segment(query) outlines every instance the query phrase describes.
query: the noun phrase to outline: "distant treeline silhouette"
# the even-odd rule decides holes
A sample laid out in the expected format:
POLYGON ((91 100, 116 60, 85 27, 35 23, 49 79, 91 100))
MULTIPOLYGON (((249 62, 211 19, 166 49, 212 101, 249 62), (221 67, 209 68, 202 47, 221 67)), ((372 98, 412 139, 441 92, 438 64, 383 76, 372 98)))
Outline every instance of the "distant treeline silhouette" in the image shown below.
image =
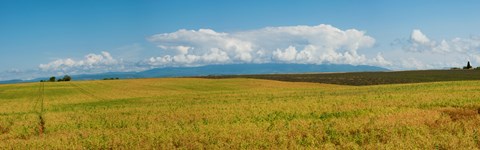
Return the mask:
MULTIPOLYGON (((466 66, 462 66, 464 67, 462 69, 467 70, 474 69, 478 70, 476 69, 480 69, 480 66, 475 68, 473 68, 469 61, 468 61, 466 66)), ((450 69, 452 70, 459 70, 462 68, 457 67, 453 67, 453 68, 450 69)))
POLYGON ((72 80, 71 76, 67 75, 66 75, 62 78, 58 78, 57 80, 55 76, 50 77, 49 80, 40 80, 40 82, 59 82, 66 81, 70 81, 72 80))

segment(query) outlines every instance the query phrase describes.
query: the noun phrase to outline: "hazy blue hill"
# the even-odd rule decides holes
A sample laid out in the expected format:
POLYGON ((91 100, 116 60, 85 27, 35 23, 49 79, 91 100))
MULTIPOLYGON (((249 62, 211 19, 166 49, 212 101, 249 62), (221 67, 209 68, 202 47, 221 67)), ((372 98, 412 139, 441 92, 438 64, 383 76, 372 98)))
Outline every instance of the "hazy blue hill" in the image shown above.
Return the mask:
POLYGON ((165 77, 188 76, 195 76, 218 75, 230 75, 253 74, 264 74, 287 73, 298 73, 321 72, 343 72, 378 71, 387 71, 389 70, 384 68, 371 66, 335 65, 332 64, 328 65, 321 65, 299 64, 230 64, 226 65, 213 65, 197 67, 167 68, 160 68, 139 72, 138 75, 142 77, 165 77))
POLYGON ((0 84, 9 84, 14 83, 27 82, 23 80, 17 80, 19 79, 15 80, 10 80, 0 81, 0 84))
POLYGON ((116 78, 114 77, 123 78, 142 78, 136 74, 138 73, 136 72, 107 72, 109 73, 92 74, 74 75, 72 75, 72 79, 77 80, 92 80, 108 78, 116 78))
MULTIPOLYGON (((174 77, 197 76, 220 75, 234 75, 257 74, 276 74, 305 73, 337 72, 363 72, 384 71, 388 71, 388 69, 372 66, 361 65, 357 66, 349 65, 341 65, 331 64, 323 65, 301 64, 226 64, 224 65, 213 65, 194 67, 175 67, 159 68, 138 72, 112 72, 96 74, 90 74, 72 75, 72 80, 94 80, 108 78, 115 78, 117 77, 122 79, 129 78, 143 78, 166 77, 174 77)), ((31 80, 18 80, 0 81, 0 83, 8 83, 31 82, 36 82, 40 80, 48 80, 49 77, 44 77, 31 80)))

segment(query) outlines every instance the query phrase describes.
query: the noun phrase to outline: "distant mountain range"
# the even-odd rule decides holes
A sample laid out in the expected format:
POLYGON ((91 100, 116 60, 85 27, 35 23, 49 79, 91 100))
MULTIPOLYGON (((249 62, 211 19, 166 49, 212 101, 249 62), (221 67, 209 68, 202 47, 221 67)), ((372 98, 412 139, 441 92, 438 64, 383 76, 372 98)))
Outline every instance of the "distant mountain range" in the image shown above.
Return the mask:
MULTIPOLYGON (((71 75, 73 80, 95 80, 107 78, 118 78, 122 79, 129 78, 144 78, 167 77, 180 77, 197 76, 220 75, 233 75, 256 74, 278 74, 301 73, 313 73, 336 72, 363 72, 384 71, 388 71, 388 69, 373 66, 361 65, 356 66, 352 65, 334 64, 317 65, 309 64, 226 64, 224 65, 211 65, 196 67, 175 67, 159 68, 138 72, 113 72, 94 74, 71 75)), ((44 77, 31 80, 16 80, 0 81, 0 84, 27 82, 36 82, 40 80, 47 80, 49 77, 44 77)))

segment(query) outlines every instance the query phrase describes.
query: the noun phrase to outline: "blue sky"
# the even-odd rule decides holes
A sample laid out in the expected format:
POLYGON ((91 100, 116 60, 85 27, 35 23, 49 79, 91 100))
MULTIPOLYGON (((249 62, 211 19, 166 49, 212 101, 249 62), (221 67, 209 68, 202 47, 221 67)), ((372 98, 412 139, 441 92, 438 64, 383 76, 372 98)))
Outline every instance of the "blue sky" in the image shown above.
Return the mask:
POLYGON ((236 1, 224 0, 202 1, 191 0, 187 1, 178 0, 166 1, 89 0, 75 1, 53 0, 38 1, 16 0, 2 0, 0 4, 0 73, 0 80, 11 79, 17 76, 28 78, 50 74, 68 73, 72 74, 114 71, 133 71, 165 66, 188 66, 230 63, 260 63, 267 62, 290 63, 310 63, 317 64, 330 63, 375 65, 395 70, 414 69, 436 69, 461 65, 468 60, 475 64, 480 62, 480 38, 479 1, 468 0, 462 1, 427 0, 417 1, 382 1, 378 0, 364 1, 344 0, 332 1, 256 0, 236 1), (339 39, 348 39, 339 43, 339 39), (223 43, 228 46, 213 43, 223 43), (348 32, 351 28, 354 32, 348 32))

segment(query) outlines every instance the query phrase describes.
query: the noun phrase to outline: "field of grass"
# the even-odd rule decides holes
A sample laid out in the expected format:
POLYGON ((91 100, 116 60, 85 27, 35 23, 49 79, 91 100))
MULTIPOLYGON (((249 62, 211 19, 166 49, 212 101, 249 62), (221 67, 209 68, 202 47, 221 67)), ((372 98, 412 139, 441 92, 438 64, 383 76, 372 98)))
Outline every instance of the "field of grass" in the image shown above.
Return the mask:
POLYGON ((200 78, 211 78, 215 79, 234 78, 246 78, 265 79, 296 82, 306 82, 321 83, 345 85, 371 85, 403 83, 422 83, 426 82, 449 81, 457 81, 480 80, 480 70, 420 70, 416 71, 406 71, 384 72, 362 72, 340 73, 320 73, 298 74, 273 74, 251 75, 236 75, 214 76, 205 76, 200 78))
POLYGON ((364 86, 353 86, 238 78, 230 79, 169 78, 159 79, 114 80, 104 81, 82 81, 51 83, 32 83, 0 85, 0 149, 167 149, 178 148, 185 149, 216 148, 241 149, 276 148, 285 149, 308 148, 331 149, 338 148, 347 149, 480 149, 480 143, 480 81, 460 81, 364 86))

